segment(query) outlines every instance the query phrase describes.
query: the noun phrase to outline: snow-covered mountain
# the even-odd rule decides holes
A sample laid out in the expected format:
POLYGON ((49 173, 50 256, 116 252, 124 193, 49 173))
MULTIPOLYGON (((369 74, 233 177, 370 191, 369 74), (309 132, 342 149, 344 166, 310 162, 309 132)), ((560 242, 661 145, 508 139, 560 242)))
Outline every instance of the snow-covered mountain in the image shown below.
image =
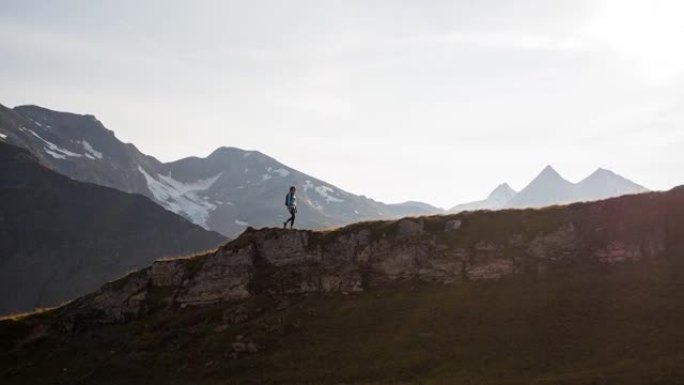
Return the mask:
POLYGON ((165 208, 186 218, 197 224, 228 236, 235 236, 249 226, 279 226, 287 217, 283 199, 290 185, 298 186, 298 226, 309 228, 322 228, 338 226, 362 220, 390 218, 400 216, 432 213, 432 207, 424 205, 389 205, 349 193, 331 184, 295 170, 260 152, 227 147, 221 147, 205 158, 191 157, 168 163, 164 163, 139 151, 134 145, 123 143, 94 116, 59 112, 35 106, 23 106, 10 109, 0 105, 0 140, 29 149, 44 164, 62 174, 77 180, 94 183, 147 196, 165 208))
POLYGON ((453 207, 448 211, 451 213, 456 213, 464 211, 491 210, 495 210, 503 208, 517 192, 510 187, 507 183, 502 183, 493 190, 486 199, 457 205, 453 207))

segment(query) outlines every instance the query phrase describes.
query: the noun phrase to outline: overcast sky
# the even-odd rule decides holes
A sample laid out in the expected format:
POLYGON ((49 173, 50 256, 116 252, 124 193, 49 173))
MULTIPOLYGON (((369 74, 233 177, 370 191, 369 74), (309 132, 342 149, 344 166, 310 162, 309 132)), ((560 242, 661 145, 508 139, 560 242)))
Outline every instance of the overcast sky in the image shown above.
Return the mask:
POLYGON ((205 156, 220 145, 259 150, 292 167, 352 192, 388 202, 420 200, 444 207, 485 197, 498 183, 507 182, 519 190, 549 163, 573 183, 602 166, 655 190, 684 184, 684 2, 675 0, 553 1, 367 1, 170 1, 58 1, 0 0, 0 103, 6 105, 35 104, 58 110, 94 114, 123 141, 135 143, 142 151, 165 161, 192 155, 205 156))

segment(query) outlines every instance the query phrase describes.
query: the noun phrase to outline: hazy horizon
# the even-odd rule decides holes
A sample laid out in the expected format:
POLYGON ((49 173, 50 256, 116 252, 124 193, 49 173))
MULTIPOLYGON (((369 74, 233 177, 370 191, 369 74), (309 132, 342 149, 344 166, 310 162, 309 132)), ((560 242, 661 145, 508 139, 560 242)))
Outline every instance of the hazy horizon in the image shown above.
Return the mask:
POLYGON ((682 183, 684 118, 684 27, 679 20, 684 4, 673 1, 505 1, 357 2, 353 1, 311 2, 141 1, 65 2, 3 1, 0 9, 1 103, 8 106, 34 104, 56 110, 95 115, 123 141, 134 143, 140 150, 165 162, 189 156, 205 156, 221 145, 260 151, 287 165, 350 191, 384 202, 423 201, 443 208, 483 198, 502 182, 519 191, 548 164, 573 183, 602 167, 652 189, 665 190, 682 183))

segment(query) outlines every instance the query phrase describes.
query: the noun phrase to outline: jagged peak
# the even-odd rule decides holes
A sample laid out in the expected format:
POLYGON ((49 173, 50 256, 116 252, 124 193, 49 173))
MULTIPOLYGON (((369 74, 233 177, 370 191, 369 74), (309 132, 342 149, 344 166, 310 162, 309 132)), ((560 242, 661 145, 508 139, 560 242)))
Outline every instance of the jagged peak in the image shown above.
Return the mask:
POLYGON ((507 183, 501 183, 489 194, 487 199, 500 198, 504 198, 508 199, 510 198, 517 193, 517 191, 511 188, 509 184, 507 183))
POLYGON ((546 165, 542 171, 541 171, 540 175, 556 175, 560 176, 560 174, 550 165, 546 165))
POLYGON ((559 181, 563 182, 570 183, 555 170, 551 165, 547 165, 537 176, 530 184, 531 185, 540 182, 559 181))
POLYGON ((507 183, 501 183, 493 190, 493 194, 495 192, 511 192, 515 193, 516 191, 507 183))

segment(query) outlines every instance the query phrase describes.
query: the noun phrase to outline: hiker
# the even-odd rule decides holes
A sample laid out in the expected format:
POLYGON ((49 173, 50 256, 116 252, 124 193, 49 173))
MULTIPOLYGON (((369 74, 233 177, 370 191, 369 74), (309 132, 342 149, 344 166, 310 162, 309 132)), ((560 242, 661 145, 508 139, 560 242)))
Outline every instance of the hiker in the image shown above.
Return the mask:
POLYGON ((291 186, 285 200, 285 204, 291 216, 290 218, 283 222, 283 228, 287 228, 287 223, 290 222, 290 228, 293 228, 296 214, 297 213, 296 202, 296 195, 295 197, 296 190, 296 186, 291 186))

